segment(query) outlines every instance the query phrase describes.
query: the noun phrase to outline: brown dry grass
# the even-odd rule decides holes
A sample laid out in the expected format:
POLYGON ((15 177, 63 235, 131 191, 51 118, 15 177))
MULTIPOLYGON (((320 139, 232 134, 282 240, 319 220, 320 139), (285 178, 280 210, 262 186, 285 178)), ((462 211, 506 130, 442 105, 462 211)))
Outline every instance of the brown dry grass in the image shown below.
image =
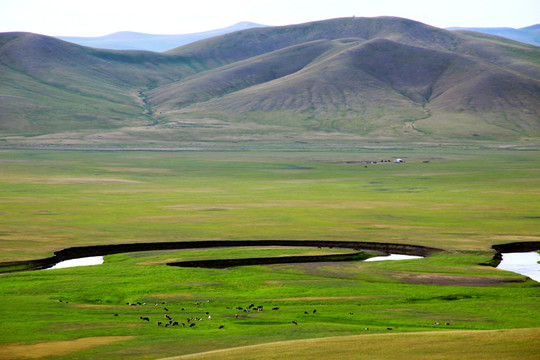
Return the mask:
POLYGON ((98 346, 105 345, 115 342, 131 339, 134 336, 109 336, 105 337, 90 337, 77 339, 69 341, 63 341, 45 342, 27 345, 25 344, 3 344, 0 350, 0 358, 5 360, 16 359, 33 359, 45 357, 60 356, 68 354, 72 352, 83 350, 98 346))
POLYGON ((327 360, 362 359, 382 360, 386 359, 447 360, 463 359, 474 360, 486 360, 490 359, 507 360, 536 360, 540 351, 540 343, 538 339, 540 335, 540 327, 531 329, 517 329, 474 331, 450 331, 362 335, 286 341, 218 350, 197 354, 166 358, 161 360, 203 359, 254 360, 258 359, 262 360, 283 359, 293 360, 298 359, 323 359, 327 360))

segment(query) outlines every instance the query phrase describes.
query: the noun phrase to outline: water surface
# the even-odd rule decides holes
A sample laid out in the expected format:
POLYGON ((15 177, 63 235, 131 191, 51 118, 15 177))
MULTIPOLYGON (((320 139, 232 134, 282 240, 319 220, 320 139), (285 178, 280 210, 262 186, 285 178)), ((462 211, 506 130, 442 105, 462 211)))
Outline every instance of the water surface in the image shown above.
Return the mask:
POLYGON ((54 269, 74 267, 81 266, 98 265, 103 264, 104 260, 104 256, 95 256, 93 257, 87 257, 68 260, 59 262, 52 267, 47 269, 54 269))
POLYGON ((502 260, 497 268, 504 270, 510 271, 524 275, 536 281, 540 282, 540 264, 537 262, 540 261, 540 254, 535 251, 530 252, 512 253, 502 253, 502 260))

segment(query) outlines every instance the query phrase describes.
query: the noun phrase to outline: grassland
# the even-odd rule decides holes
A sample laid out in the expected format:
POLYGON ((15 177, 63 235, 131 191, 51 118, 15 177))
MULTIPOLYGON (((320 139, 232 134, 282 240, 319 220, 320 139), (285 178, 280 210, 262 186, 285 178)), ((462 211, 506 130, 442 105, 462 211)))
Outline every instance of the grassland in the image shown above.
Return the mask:
POLYGON ((225 269, 176 268, 165 266, 166 262, 203 259, 340 253, 337 249, 290 248, 237 248, 133 253, 110 255, 98 266, 6 274, 0 276, 0 323, 0 358, 43 357, 65 359, 154 359, 243 347, 230 352, 201 354, 201 358, 303 358, 344 354, 353 348, 372 358, 396 358, 390 349, 418 349, 418 358, 524 358, 532 358, 537 351, 540 320, 538 283, 522 276, 481 265, 493 256, 492 245, 515 241, 539 241, 540 171, 538 151, 533 148, 436 147, 394 147, 374 150, 238 151, 220 152, 64 151, 0 150, 0 262, 46 257, 63 248, 95 244, 220 239, 324 239, 406 243, 442 248, 448 251, 424 259, 382 263, 332 263, 250 266, 225 269), (181 323, 192 317, 203 319, 193 328, 156 326, 167 314, 181 323), (398 157, 405 159, 405 164, 368 162, 398 157), (264 306, 263 312, 236 310, 252 304, 264 306), (265 343, 276 345, 268 352, 265 343))

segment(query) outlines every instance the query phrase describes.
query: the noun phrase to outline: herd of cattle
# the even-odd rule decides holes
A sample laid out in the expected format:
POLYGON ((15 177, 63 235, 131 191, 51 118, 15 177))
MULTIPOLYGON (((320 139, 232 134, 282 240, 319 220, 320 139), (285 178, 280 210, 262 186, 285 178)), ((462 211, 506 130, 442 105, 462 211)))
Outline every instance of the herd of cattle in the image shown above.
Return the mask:
MULTIPOLYGON (((192 328, 196 326, 197 322, 203 321, 203 318, 195 316, 187 317, 182 317, 182 320, 175 320, 170 314, 168 307, 163 307, 163 316, 165 320, 160 320, 156 321, 156 325, 162 327, 190 327, 192 328)), ((265 308, 262 306, 255 306, 255 304, 251 304, 246 307, 237 306, 234 311, 247 313, 253 311, 262 312, 265 308)), ((143 306, 147 305, 146 303, 136 302, 129 302, 125 305, 134 306, 143 306)), ((209 312, 202 309, 197 309, 201 312, 203 311, 208 320, 212 320, 212 316, 209 312)), ((143 321, 150 322, 150 317, 146 316, 139 316, 139 320, 143 321)), ((155 307, 166 305, 166 302, 154 303, 155 307)), ((199 307, 205 303, 202 302, 198 302, 193 304, 199 307)), ((279 307, 272 307, 273 312, 279 310, 279 307)), ((217 329, 224 329, 225 325, 219 325, 217 329)), ((297 321, 293 320, 290 324, 298 325, 297 321)), ((187 308, 181 308, 181 312, 187 312, 187 308)), ((314 314, 318 311, 314 309, 310 312, 314 314)), ((239 313, 235 313, 235 318, 239 317, 239 313)), ((114 313, 113 316, 119 316, 119 313, 114 313)), ((310 314, 306 310, 303 314, 310 314)), ((232 310, 232 307, 227 307, 228 310, 232 310)), ((206 301, 210 303, 210 300, 206 301)))
MULTIPOLYGON (((169 315, 169 310, 167 307, 163 307, 164 316, 160 320, 156 321, 156 325, 160 327, 187 327, 192 328, 196 326, 198 322, 203 321, 203 317, 192 316, 182 317, 182 321, 178 321, 169 315)), ((238 312, 248 313, 252 311, 262 312, 265 308, 262 306, 256 306, 252 304, 244 308, 240 306, 235 307, 235 318, 239 317, 238 312)), ((208 320, 212 320, 212 316, 209 312, 199 307, 199 312, 204 312, 204 314, 208 320)), ((132 306, 143 306, 147 305, 146 303, 136 302, 129 302, 125 305, 132 306)), ((139 316, 139 320, 150 323, 151 319, 147 316, 139 316)), ((304 315, 316 314, 318 310, 314 309, 309 312, 304 310, 304 315)), ((165 301, 160 303, 154 303, 155 307, 166 305, 165 301)), ((197 302, 193 304, 198 307, 202 306, 205 302, 197 302)), ((181 308, 181 311, 186 314, 190 314, 186 308, 181 308)), ((294 325, 298 325, 297 320, 292 320, 290 323, 294 325)), ((217 329, 224 329, 225 325, 220 324, 217 329)), ((433 325, 437 326, 442 324, 439 322, 434 322, 433 325)), ((279 307, 273 307, 272 310, 275 311, 279 310, 279 307)), ((56 300, 60 302, 68 303, 68 301, 56 300)), ((113 316, 118 317, 119 313, 114 313, 113 316)), ((227 307, 228 310, 233 310, 233 307, 227 307)), ((385 330, 393 330, 393 328, 389 327, 385 330)), ((349 311, 349 315, 353 315, 355 314, 349 311)), ((446 321, 445 325, 450 325, 450 323, 446 321)), ((365 328, 365 330, 369 330, 369 328, 365 328)))

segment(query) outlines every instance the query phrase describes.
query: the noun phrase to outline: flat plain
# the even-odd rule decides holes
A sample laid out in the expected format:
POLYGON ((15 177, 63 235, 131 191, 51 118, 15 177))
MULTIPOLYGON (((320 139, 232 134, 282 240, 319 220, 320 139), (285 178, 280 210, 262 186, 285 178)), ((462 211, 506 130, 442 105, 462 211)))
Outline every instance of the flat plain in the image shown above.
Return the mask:
POLYGON ((167 262, 184 260, 291 255, 321 255, 347 252, 339 249, 261 247, 127 253, 106 256, 104 265, 1 274, 0 358, 111 359, 155 359, 200 353, 195 358, 319 358, 395 358, 399 351, 417 349, 418 358, 533 358, 540 350, 538 341, 540 319, 538 282, 485 265, 494 255, 491 245, 521 241, 539 241, 540 163, 537 146, 508 144, 485 146, 480 143, 455 145, 421 145, 283 150, 263 148, 240 151, 114 151, 0 150, 0 262, 47 258, 55 251, 74 246, 171 241, 261 239, 373 241, 431 246, 446 250, 423 259, 388 262, 338 262, 232 267, 225 269, 182 268, 166 266, 167 262), (166 315, 179 323, 165 328, 166 315))

